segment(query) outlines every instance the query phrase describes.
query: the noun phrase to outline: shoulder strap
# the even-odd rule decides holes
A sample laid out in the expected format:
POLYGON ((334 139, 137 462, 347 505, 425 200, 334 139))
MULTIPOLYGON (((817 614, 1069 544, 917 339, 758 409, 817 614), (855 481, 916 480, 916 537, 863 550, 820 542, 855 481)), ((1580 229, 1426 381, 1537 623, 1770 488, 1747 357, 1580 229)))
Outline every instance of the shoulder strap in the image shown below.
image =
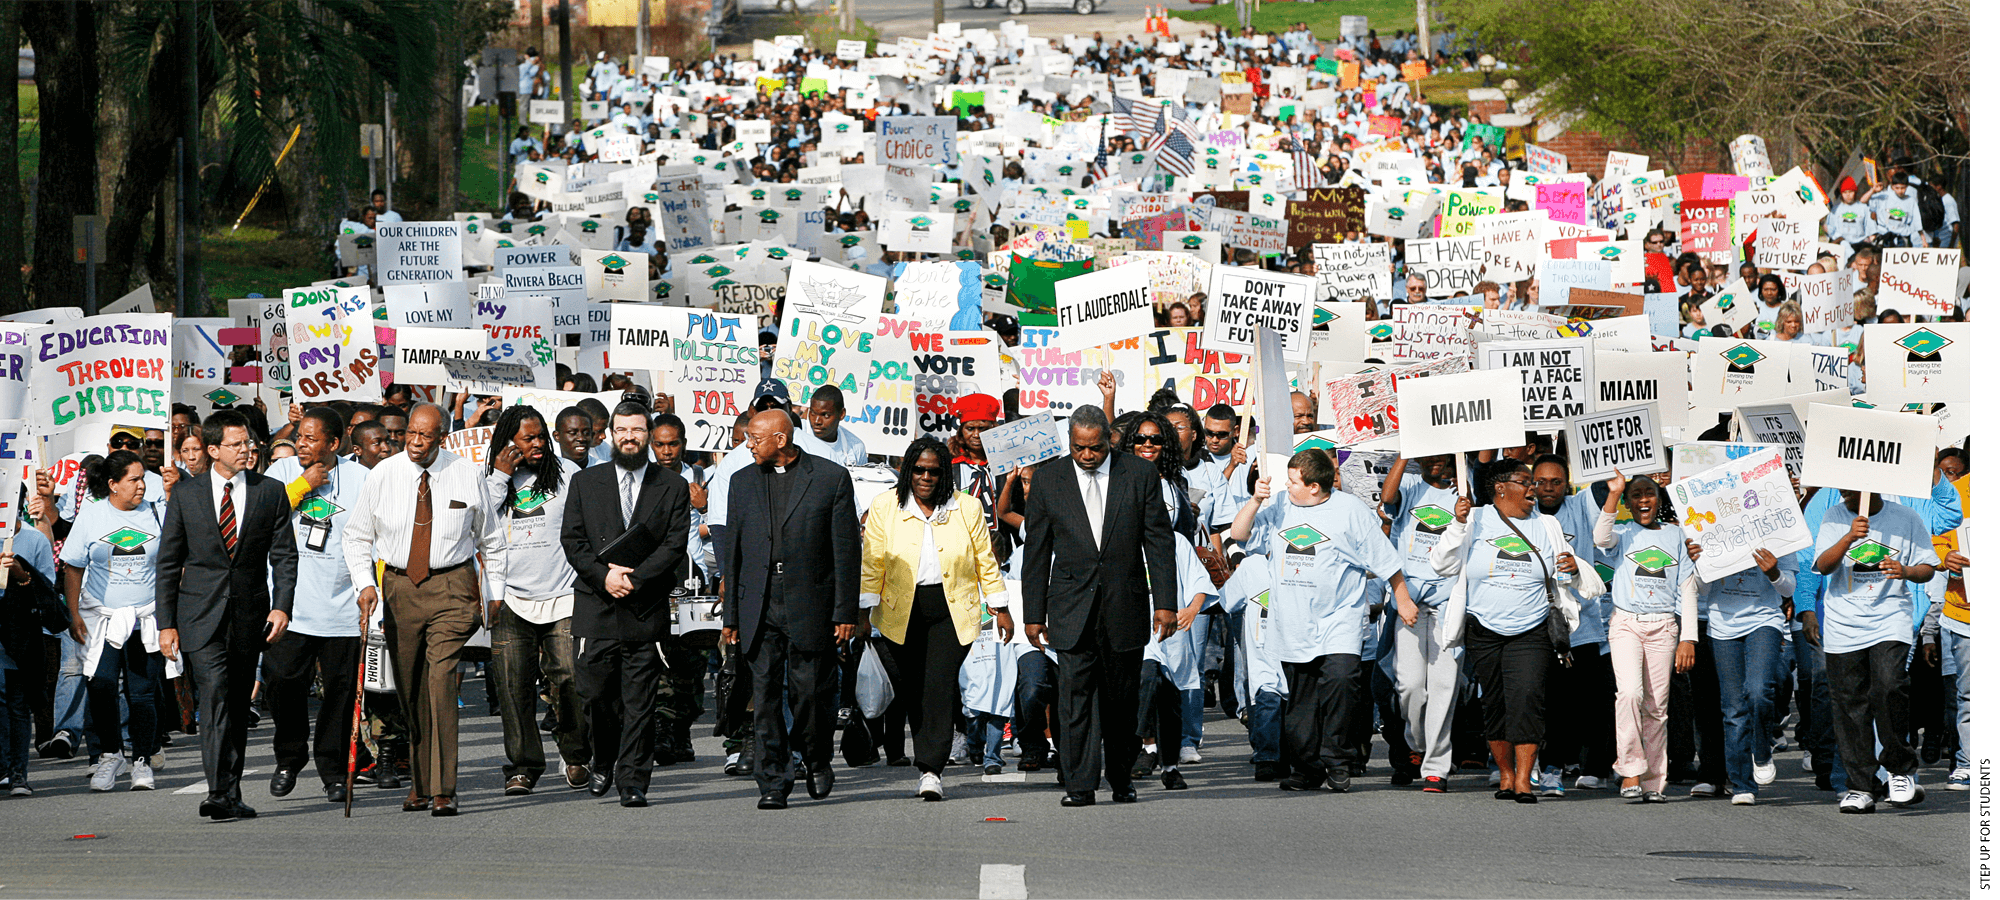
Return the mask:
POLYGON ((1546 597, 1553 608, 1555 604, 1555 589, 1552 575, 1545 558, 1539 549, 1521 531, 1505 513, 1495 508, 1495 512, 1506 526, 1518 537, 1528 544, 1544 571, 1544 584, 1546 597))

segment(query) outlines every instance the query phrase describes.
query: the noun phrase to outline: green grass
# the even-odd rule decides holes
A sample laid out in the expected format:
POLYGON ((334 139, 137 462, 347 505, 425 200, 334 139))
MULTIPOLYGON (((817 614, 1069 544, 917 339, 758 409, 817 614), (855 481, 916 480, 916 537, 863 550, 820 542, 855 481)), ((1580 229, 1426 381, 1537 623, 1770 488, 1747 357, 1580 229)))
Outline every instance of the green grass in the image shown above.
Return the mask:
MULTIPOLYGON (((1265 2, 1253 13, 1252 24, 1261 31, 1280 31, 1303 21, 1320 40, 1338 40, 1341 15, 1366 15, 1370 26, 1386 41, 1398 28, 1407 31, 1415 28, 1415 4, 1409 0, 1323 0, 1315 3, 1289 2, 1265 2)), ((1220 2, 1201 10, 1171 12, 1171 17, 1218 26, 1236 28, 1238 21, 1238 10, 1232 5, 1220 2)))
MULTIPOLYGON (((470 202, 468 209, 490 212, 498 208, 496 190, 499 166, 498 153, 512 137, 513 129, 500 127, 506 123, 502 120, 494 125, 494 143, 487 143, 488 123, 498 114, 494 106, 478 106, 468 112, 462 157, 459 190, 470 202)), ((539 135, 541 128, 537 126, 531 133, 539 135)))
POLYGON ((233 232, 225 227, 205 234, 203 244, 203 267, 211 295, 218 298, 242 298, 255 291, 269 297, 281 296, 283 288, 303 286, 326 276, 321 240, 313 238, 281 238, 275 230, 256 226, 246 226, 233 232))
POLYGON ((18 152, 17 171, 23 185, 31 183, 38 169, 40 132, 39 119, 39 95, 36 86, 31 82, 17 83, 17 93, 20 120, 17 130, 18 152))

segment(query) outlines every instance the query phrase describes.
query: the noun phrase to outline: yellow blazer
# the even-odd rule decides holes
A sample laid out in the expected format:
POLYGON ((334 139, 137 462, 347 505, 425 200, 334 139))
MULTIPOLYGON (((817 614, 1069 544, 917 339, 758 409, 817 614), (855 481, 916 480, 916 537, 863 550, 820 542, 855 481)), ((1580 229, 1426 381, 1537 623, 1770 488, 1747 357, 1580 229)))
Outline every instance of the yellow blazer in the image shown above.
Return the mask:
MULTIPOLYGON (((899 507, 895 489, 881 493, 871 505, 863 535, 861 603, 866 606, 873 602, 870 623, 896 644, 904 643, 914 598, 925 524, 921 518, 899 507)), ((981 502, 968 494, 956 491, 948 502, 946 520, 934 528, 945 594, 961 645, 970 645, 979 635, 982 600, 997 609, 1007 606, 1007 593, 993 552, 981 502)))

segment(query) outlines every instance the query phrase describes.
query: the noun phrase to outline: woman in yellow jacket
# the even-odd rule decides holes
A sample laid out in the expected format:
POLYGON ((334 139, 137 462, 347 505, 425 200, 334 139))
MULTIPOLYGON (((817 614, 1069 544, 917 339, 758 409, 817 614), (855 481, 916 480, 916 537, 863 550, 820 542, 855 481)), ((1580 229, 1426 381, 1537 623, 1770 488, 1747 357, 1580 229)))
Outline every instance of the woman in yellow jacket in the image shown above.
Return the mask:
POLYGON ((914 736, 914 761, 921 774, 917 795, 929 801, 943 800, 941 771, 948 758, 954 715, 959 707, 958 673, 969 648, 981 631, 982 607, 992 609, 1003 642, 1013 631, 1006 592, 991 546, 981 503, 969 495, 955 490, 955 473, 947 447, 932 437, 915 440, 906 453, 896 489, 875 498, 864 531, 860 606, 872 609, 871 624, 889 640, 898 674, 894 690, 906 710, 914 736))

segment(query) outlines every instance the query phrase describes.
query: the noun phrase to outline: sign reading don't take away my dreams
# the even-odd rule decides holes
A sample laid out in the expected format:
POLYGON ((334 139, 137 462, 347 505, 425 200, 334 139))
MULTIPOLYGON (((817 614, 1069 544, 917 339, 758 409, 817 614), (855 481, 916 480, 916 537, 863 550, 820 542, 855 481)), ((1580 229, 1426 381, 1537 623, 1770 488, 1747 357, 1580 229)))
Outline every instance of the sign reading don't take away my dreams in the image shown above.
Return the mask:
POLYGON ((1821 487, 1874 492, 1887 495, 1925 497, 1930 493, 1937 431, 1929 421, 1914 415, 1884 410, 1813 403, 1808 409, 1802 482, 1821 487))
POLYGON ((1524 376, 1521 369, 1487 369, 1452 375, 1443 375, 1397 382, 1401 451, 1405 458, 1519 445, 1526 428, 1521 389, 1524 376))

